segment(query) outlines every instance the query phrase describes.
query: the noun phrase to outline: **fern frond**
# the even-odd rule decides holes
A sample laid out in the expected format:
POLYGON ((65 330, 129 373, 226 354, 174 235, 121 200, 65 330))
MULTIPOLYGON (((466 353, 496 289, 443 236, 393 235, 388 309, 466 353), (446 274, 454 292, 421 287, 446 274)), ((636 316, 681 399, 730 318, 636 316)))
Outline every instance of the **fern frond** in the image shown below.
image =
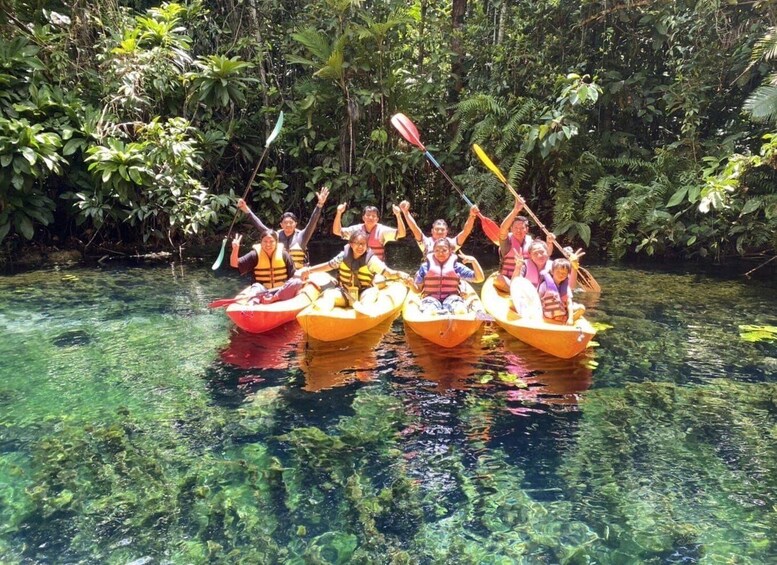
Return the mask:
POLYGON ((765 85, 756 89, 750 97, 744 102, 743 109, 750 114, 755 121, 773 121, 777 120, 777 86, 765 85))
POLYGON ((777 57, 777 27, 771 27, 763 37, 757 41, 753 49, 752 56, 753 61, 762 60, 769 60, 777 57))
POLYGON ((328 60, 332 50, 325 35, 321 33, 315 28, 309 27, 303 29, 296 33, 292 34, 292 38, 306 48, 309 53, 322 62, 328 60))

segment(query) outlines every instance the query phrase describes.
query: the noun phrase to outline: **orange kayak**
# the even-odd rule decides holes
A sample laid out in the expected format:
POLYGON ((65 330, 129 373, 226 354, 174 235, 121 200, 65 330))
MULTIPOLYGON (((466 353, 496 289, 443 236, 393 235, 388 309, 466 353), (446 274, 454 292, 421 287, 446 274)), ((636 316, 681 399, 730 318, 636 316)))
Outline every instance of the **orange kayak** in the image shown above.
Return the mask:
POLYGON ((597 332, 585 318, 581 318, 570 325, 545 321, 542 315, 539 297, 535 288, 530 282, 523 278, 514 279, 511 285, 511 296, 500 292, 494 286, 495 273, 487 279, 482 287, 481 298, 486 311, 494 317, 497 324, 519 340, 556 357, 567 359, 582 353, 597 332), (513 306, 518 305, 521 315, 513 306))
POLYGON ((325 273, 317 273, 311 276, 311 281, 305 285, 297 295, 290 299, 269 304, 253 303, 248 302, 253 295, 251 287, 244 289, 226 309, 226 313, 239 328, 251 333, 263 333, 294 320, 298 313, 311 304, 322 294, 318 288, 332 278, 325 273))
POLYGON ((320 300, 302 310, 296 317, 304 331, 311 337, 323 341, 336 341, 348 338, 370 329, 389 319, 393 320, 399 313, 407 293, 407 288, 404 283, 397 281, 388 281, 383 289, 379 289, 377 301, 370 303, 357 302, 355 307, 345 307, 333 306, 320 300))
POLYGON ((421 295, 413 291, 409 292, 405 301, 402 312, 404 324, 414 332, 428 340, 442 347, 449 348, 457 346, 474 334, 483 325, 483 305, 475 290, 467 282, 462 283, 463 290, 462 295, 467 306, 467 311, 459 314, 436 314, 425 313, 420 310, 421 295))

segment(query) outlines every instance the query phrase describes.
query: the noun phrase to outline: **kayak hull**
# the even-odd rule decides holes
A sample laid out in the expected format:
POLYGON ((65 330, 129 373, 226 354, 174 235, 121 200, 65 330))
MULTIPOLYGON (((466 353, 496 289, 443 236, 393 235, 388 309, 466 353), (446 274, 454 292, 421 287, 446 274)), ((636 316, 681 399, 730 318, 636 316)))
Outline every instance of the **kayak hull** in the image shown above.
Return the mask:
POLYGON ((462 283, 463 288, 462 295, 468 308, 468 312, 461 314, 431 315, 420 310, 421 295, 416 292, 409 292, 403 306, 402 314, 405 326, 415 333, 437 345, 446 348, 456 347, 476 333, 483 323, 483 318, 477 314, 483 312, 482 302, 473 288, 467 283, 462 283))
POLYGON ((256 334, 263 333, 295 320, 298 313, 311 304, 321 295, 319 288, 330 279, 329 275, 325 275, 326 279, 319 277, 305 285, 296 296, 287 300, 266 304, 252 304, 248 301, 252 294, 251 287, 247 287, 236 297, 235 302, 226 307, 226 312, 229 317, 237 326, 245 331, 256 334))
POLYGON ((408 289, 403 283, 396 281, 390 281, 379 291, 378 298, 374 303, 368 304, 357 303, 357 308, 336 306, 332 308, 323 307, 315 302, 297 314, 297 320, 309 337, 326 342, 343 340, 375 327, 385 321, 395 319, 402 307, 408 289))
POLYGON ((539 299, 535 302, 530 292, 537 293, 533 286, 524 279, 514 280, 511 286, 511 296, 497 291, 494 285, 495 275, 491 275, 484 284, 481 293, 482 302, 487 312, 493 316, 497 324, 517 339, 553 356, 566 359, 573 358, 585 350, 596 333, 595 329, 584 317, 569 325, 545 321, 540 312, 538 317, 536 309, 539 299), (521 293, 521 299, 517 302, 522 309, 528 304, 532 305, 521 317, 513 308, 514 298, 521 293), (529 286, 525 289, 520 289, 520 281, 525 281, 529 286), (519 285, 516 291, 516 281, 519 285))

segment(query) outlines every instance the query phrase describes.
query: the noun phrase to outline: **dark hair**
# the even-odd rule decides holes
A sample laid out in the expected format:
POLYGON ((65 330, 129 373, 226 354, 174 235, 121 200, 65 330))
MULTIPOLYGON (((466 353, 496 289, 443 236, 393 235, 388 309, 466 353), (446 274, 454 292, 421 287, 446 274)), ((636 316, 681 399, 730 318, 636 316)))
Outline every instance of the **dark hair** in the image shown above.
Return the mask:
POLYGON ((452 246, 450 241, 446 238, 440 238, 436 240, 435 240, 432 247, 433 251, 438 245, 442 245, 446 246, 449 250, 452 250, 452 246))
POLYGON ((447 223, 444 219, 438 219, 433 222, 432 227, 439 225, 445 226, 446 230, 450 228, 449 227, 447 223))
POLYGON ((566 259, 562 259, 560 258, 553 261, 553 264, 550 270, 552 272, 558 268, 562 268, 566 269, 568 273, 572 271, 571 263, 566 259))
POLYGON ((363 215, 365 215, 371 212, 375 213, 380 219, 380 214, 378 208, 374 206, 365 206, 363 210, 363 215))
POLYGON ((528 225, 529 221, 527 217, 522 215, 518 215, 513 221, 511 225, 511 226, 515 224, 517 222, 522 222, 528 225))
POLYGON ((291 212, 285 212, 281 217, 281 222, 286 219, 288 218, 292 219, 297 224, 298 220, 295 214, 291 212))
POLYGON ((274 230, 270 229, 266 229, 260 233, 260 241, 266 237, 269 236, 273 238, 276 242, 277 244, 278 240, 278 233, 274 230))
POLYGON ((348 243, 350 243, 354 242, 357 238, 361 237, 366 238, 364 239, 368 241, 369 237, 367 233, 361 230, 357 230, 353 232, 352 232, 350 236, 349 235, 348 243))

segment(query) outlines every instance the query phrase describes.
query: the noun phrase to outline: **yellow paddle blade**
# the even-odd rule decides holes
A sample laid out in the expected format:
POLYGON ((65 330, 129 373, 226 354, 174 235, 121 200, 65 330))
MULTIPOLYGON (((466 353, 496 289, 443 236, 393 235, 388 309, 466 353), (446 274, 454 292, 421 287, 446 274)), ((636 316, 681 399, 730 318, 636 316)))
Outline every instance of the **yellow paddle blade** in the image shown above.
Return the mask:
POLYGON ((507 180, 500 170, 492 161, 486 154, 478 144, 473 144, 472 147, 475 153, 486 166, 489 169, 494 173, 501 182, 507 184, 507 180))

